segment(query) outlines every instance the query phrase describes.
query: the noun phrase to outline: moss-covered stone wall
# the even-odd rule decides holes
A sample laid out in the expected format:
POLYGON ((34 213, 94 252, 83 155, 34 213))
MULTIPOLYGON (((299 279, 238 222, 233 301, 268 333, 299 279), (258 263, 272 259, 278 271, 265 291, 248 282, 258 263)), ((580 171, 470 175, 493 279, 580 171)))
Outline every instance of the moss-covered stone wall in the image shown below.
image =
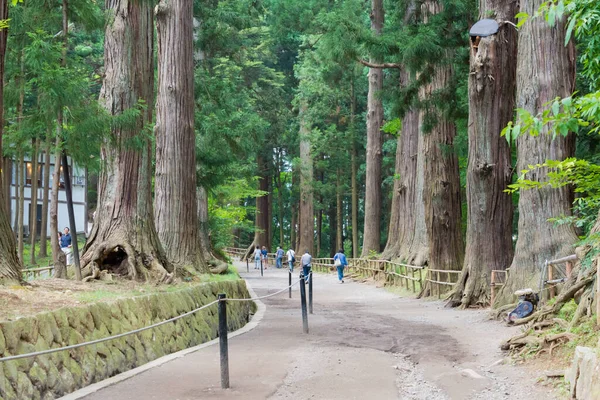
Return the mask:
MULTIPOLYGON (((168 324, 130 336, 68 351, 62 351, 47 355, 0 363, 0 400, 22 399, 53 399, 109 377, 136 367, 162 356, 209 341, 217 337, 218 318, 216 305, 168 324)), ((66 346, 118 334, 168 319, 192 310, 215 300, 218 293, 225 293, 232 298, 247 298, 249 295, 244 280, 207 283, 180 291, 143 296, 106 303, 97 303, 85 306, 65 308, 13 321, 0 323, 0 357, 27 353, 66 346)), ((255 305, 251 302, 229 302, 228 307, 228 323, 230 332, 245 325, 255 305)))

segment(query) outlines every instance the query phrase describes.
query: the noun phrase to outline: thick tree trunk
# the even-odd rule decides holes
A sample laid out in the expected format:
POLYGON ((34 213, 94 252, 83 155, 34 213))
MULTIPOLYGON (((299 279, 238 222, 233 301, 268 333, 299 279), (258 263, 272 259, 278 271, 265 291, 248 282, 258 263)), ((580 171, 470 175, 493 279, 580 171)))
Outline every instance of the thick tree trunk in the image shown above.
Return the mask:
POLYGON ((173 270, 159 241, 154 222, 151 189, 151 142, 143 137, 145 126, 152 122, 154 73, 153 62, 153 12, 151 2, 132 0, 107 0, 106 7, 111 17, 106 27, 105 38, 105 76, 99 100, 111 115, 120 115, 138 107, 141 100, 147 105, 134 120, 127 124, 112 127, 111 138, 105 142, 101 150, 102 166, 99 180, 97 216, 84 250, 81 266, 87 266, 86 274, 101 269, 109 269, 113 272, 135 279, 168 282, 173 278, 173 270), (133 146, 134 139, 140 144, 133 146))
MULTIPOLYGON (((429 265, 432 269, 449 270, 457 270, 461 269, 464 257, 464 246, 460 228, 461 218, 460 185, 458 161, 453 142, 456 135, 456 128, 454 123, 450 121, 441 113, 433 109, 421 110, 420 116, 421 126, 426 119, 437 118, 430 132, 424 132, 423 144, 424 168, 424 186, 423 199, 425 207, 425 217, 428 240, 430 250, 429 265)), ((450 83, 453 72, 451 66, 445 63, 434 66, 431 82, 420 89, 420 95, 422 99, 429 99, 434 93, 447 87, 450 83)), ((427 0, 422 7, 425 17, 441 12, 443 6, 435 0, 427 0)), ((428 295, 428 288, 425 288, 424 295, 428 295)))
POLYGON ((30 247, 31 245, 30 254, 30 264, 35 266, 36 262, 35 251, 36 245, 37 223, 38 186, 38 165, 40 141, 39 138, 34 140, 34 144, 32 160, 32 175, 30 209, 30 247))
MULTIPOLYGON (((396 155, 396 173, 398 177, 394 182, 388 241, 382 257, 386 259, 394 259, 414 265, 423 265, 428 262, 429 255, 427 231, 425 221, 425 209, 423 200, 424 178, 424 169, 423 144, 424 136, 420 134, 419 113, 417 109, 408 109, 402 121, 402 129, 398 139, 396 155)), ((409 77, 403 73, 405 80, 409 77)))
MULTIPOLYGON (((550 260, 574 253, 573 245, 577 239, 574 229, 571 225, 556 225, 547 219, 564 215, 571 215, 573 196, 572 189, 568 187, 557 189, 547 187, 540 189, 520 191, 519 206, 518 237, 508 280, 494 305, 506 304, 514 300, 514 290, 530 287, 535 290, 539 289, 540 270, 545 260, 550 260)), ((517 91, 516 98, 517 106, 535 114, 541 111, 546 103, 557 97, 570 96, 575 89, 575 50, 572 42, 565 46, 565 21, 561 21, 551 28, 542 17, 528 20, 519 31, 517 65, 517 91)), ((521 135, 517 142, 517 172, 526 169, 529 164, 544 163, 547 159, 562 160, 573 155, 575 138, 571 134, 566 138, 559 135, 555 139, 544 131, 539 136, 521 135)), ((541 5, 542 0, 522 0, 520 11, 533 15, 541 5)), ((547 181, 547 170, 539 169, 527 174, 526 179, 537 181, 547 181)))
POLYGON ((9 218, 9 224, 10 222, 10 218, 12 211, 11 190, 12 176, 13 162, 11 157, 6 157, 2 159, 4 163, 3 169, 3 173, 5 177, 3 181, 3 190, 6 209, 5 208, 7 218, 9 218))
POLYGON ((307 122, 303 117, 306 110, 306 105, 302 105, 300 112, 300 194, 300 204, 299 221, 300 225, 299 234, 299 245, 297 251, 301 253, 307 251, 312 254, 314 250, 314 216, 313 193, 313 161, 311 151, 311 143, 310 136, 311 130, 307 122))
POLYGON ((351 159, 351 208, 352 230, 352 258, 359 258, 359 238, 358 215, 358 185, 357 181, 358 165, 356 144, 353 141, 353 145, 351 159))
POLYGON ((513 26, 502 22, 512 20, 517 12, 517 4, 511 0, 480 0, 479 14, 481 19, 492 14, 501 23, 498 34, 482 38, 472 45, 469 80, 469 160, 467 174, 467 202, 468 210, 466 251, 462 274, 451 302, 465 308, 471 305, 488 306, 490 298, 490 279, 492 270, 505 270, 510 264, 513 256, 512 237, 513 208, 511 196, 503 192, 511 182, 511 154, 507 141, 499 134, 513 117, 515 98, 516 74, 517 33, 513 26))
MULTIPOLYGON (((14 234, 11 228, 9 219, 4 206, 0 206, 0 285, 13 284, 19 283, 22 279, 22 276, 21 272, 22 266, 17 256, 14 234)), ((2 191, 0 191, 0 204, 4 204, 4 196, 2 191)))
MULTIPOLYGON (((382 142, 383 107, 380 96, 383 86, 383 70, 374 68, 369 68, 369 87, 368 91, 366 124, 367 134, 366 177, 365 210, 362 257, 369 256, 371 251, 380 252, 381 184, 382 142)), ((371 21, 371 28, 376 35, 380 35, 383 27, 384 19, 383 0, 372 0, 371 21)), ((371 59, 370 61, 376 63, 381 60, 371 59)))
POLYGON ((154 203, 156 228, 167 257, 174 267, 206 272, 207 268, 200 246, 196 192, 196 165, 194 119, 195 102, 194 96, 193 23, 193 2, 186 0, 161 0, 156 9, 156 17, 158 37, 158 90, 156 106, 156 123, 155 128, 156 146, 155 197, 154 203))
POLYGON ((40 237, 40 246, 39 257, 47 257, 47 241, 48 231, 47 227, 48 221, 49 194, 50 190, 49 185, 50 179, 50 166, 51 138, 50 134, 48 134, 45 152, 44 153, 43 184, 42 213, 40 237))

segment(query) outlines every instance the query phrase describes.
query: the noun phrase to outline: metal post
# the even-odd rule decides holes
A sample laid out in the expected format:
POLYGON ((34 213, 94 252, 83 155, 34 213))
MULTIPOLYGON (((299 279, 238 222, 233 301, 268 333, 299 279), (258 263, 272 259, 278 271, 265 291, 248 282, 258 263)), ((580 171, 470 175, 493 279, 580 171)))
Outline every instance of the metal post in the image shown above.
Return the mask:
POLYGON ((263 275, 263 267, 262 256, 260 259, 260 266, 261 278, 263 275))
POLYGON ((289 282, 289 297, 291 300, 292 296, 292 272, 293 271, 289 270, 289 266, 288 268, 289 282))
POLYGON ((249 272, 249 260, 250 259, 246 258, 247 266, 247 272, 249 272))
POLYGON ((313 271, 309 272, 309 286, 308 295, 309 313, 312 314, 313 314, 313 283, 314 275, 313 277, 312 272, 313 271))
POLYGON ((228 358, 228 340, 227 335, 228 331, 227 327, 226 294, 218 294, 219 303, 218 304, 218 314, 219 320, 218 327, 218 331, 220 346, 220 358, 221 380, 221 385, 222 389, 227 389, 230 387, 228 358))
POLYGON ((306 297, 306 291, 304 277, 303 273, 301 271, 300 276, 300 286, 301 306, 303 326, 303 332, 307 334, 309 333, 308 322, 307 308, 306 297))

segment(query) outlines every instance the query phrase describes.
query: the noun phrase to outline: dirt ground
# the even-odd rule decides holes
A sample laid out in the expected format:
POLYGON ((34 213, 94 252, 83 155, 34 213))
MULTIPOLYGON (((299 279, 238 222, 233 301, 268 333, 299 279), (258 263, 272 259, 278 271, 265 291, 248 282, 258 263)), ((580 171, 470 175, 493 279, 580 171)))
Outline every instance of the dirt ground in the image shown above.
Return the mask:
POLYGON ((159 291, 179 290, 191 284, 183 282, 176 285, 164 285, 158 286, 150 284, 144 284, 127 280, 102 281, 98 280, 86 283, 73 280, 51 279, 41 279, 28 282, 22 286, 0 287, 0 321, 13 320, 23 317, 68 306, 77 306, 81 304, 103 301, 113 301, 120 298, 137 296, 159 291))
MULTIPOLYGON (((230 340, 229 350, 231 389, 220 390, 218 346, 211 346, 147 371, 90 395, 86 399, 397 399, 409 400, 452 399, 494 400, 498 399, 525 400, 545 400, 562 398, 557 390, 537 382, 545 371, 511 365, 499 349, 500 341, 518 332, 518 328, 512 328, 488 319, 486 311, 445 309, 442 302, 402 298, 374 285, 352 282, 338 284, 334 276, 318 274, 315 278, 314 315, 309 315, 310 334, 302 334, 298 287, 294 288, 293 299, 287 299, 287 292, 264 300, 266 311, 264 317, 254 330, 230 340)), ((269 269, 261 279, 259 272, 241 273, 259 295, 265 295, 287 286, 287 271, 269 269)))

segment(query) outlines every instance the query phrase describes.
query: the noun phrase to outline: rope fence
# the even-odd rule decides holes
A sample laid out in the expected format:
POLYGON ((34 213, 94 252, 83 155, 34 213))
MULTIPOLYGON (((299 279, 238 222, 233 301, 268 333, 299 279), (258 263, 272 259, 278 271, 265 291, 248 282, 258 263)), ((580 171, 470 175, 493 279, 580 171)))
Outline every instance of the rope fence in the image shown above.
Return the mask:
MULTIPOLYGON (((0 362, 12 361, 26 358, 39 356, 70 350, 101 343, 121 338, 143 332, 173 322, 191 315, 208 308, 220 302, 228 301, 242 302, 262 300, 279 294, 284 292, 303 281, 304 277, 301 276, 298 280, 281 290, 267 295, 257 297, 243 298, 229 298, 223 297, 195 309, 179 315, 160 322, 126 332, 90 341, 62 347, 23 354, 4 357, 0 358, 0 362)), ((310 280, 311 274, 308 275, 310 280)))

